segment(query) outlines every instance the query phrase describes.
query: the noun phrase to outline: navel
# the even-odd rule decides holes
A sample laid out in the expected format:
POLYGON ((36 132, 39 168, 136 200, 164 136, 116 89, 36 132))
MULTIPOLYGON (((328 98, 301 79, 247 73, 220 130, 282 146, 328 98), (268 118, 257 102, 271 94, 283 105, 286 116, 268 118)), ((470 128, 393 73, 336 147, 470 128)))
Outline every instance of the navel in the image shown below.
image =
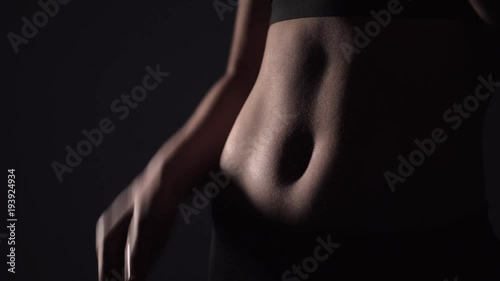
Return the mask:
POLYGON ((287 185, 291 184, 299 179, 303 176, 309 165, 311 158, 314 145, 313 136, 309 129, 301 128, 296 128, 287 137, 283 144, 281 149, 278 169, 278 179, 281 184, 287 185))

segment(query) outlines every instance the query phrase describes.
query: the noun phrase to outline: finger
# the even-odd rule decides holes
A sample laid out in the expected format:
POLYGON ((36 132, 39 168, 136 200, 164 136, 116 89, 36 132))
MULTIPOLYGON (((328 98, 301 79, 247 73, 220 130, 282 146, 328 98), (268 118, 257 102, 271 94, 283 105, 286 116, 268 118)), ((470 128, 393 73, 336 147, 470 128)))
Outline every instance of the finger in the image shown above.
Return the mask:
POLYGON ((121 277, 123 273, 123 249, 124 249, 127 237, 127 232, 130 222, 131 214, 125 214, 120 220, 116 220, 113 225, 104 215, 104 219, 100 222, 96 232, 97 255, 98 261, 99 281, 103 281, 116 279, 118 273, 121 277))
POLYGON ((131 221, 124 253, 125 275, 125 281, 142 281, 146 279, 148 271, 151 267, 151 264, 159 253, 159 249, 161 249, 161 245, 156 238, 162 235, 162 232, 158 225, 154 224, 146 214, 148 212, 141 209, 141 204, 136 203, 134 210, 134 214, 131 221))
POLYGON ((98 280, 100 281, 104 281, 103 278, 103 251, 104 229, 104 219, 103 215, 101 215, 98 220, 96 224, 96 236, 95 241, 96 245, 96 251, 98 266, 98 280))
POLYGON ((151 245, 146 242, 151 238, 147 234, 148 228, 145 224, 146 222, 141 219, 141 214, 136 210, 132 218, 128 232, 128 235, 125 247, 124 255, 125 275, 125 281, 136 280, 134 281, 144 280, 144 276, 146 273, 146 267, 149 262, 149 258, 147 253, 150 249, 151 245))
POLYGON ((122 279, 123 271, 123 249, 124 249, 131 217, 133 210, 133 199, 136 185, 132 184, 121 192, 115 199, 107 210, 102 214, 97 223, 96 230, 96 245, 98 264, 99 281, 105 281, 107 277, 110 280, 117 279, 117 274, 121 274, 118 279, 122 279))
POLYGON ((127 281, 135 279, 135 278, 134 274, 133 276, 130 269, 131 265, 131 260, 130 247, 131 247, 129 242, 126 242, 124 260, 125 258, 124 265, 124 280, 127 281))

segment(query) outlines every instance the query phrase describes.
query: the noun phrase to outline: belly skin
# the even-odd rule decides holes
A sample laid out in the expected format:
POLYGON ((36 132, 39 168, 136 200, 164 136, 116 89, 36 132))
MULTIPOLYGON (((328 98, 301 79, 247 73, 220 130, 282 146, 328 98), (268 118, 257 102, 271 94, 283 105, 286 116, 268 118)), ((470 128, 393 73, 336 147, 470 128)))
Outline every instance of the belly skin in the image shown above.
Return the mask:
POLYGON ((474 92, 471 86, 478 74, 468 68, 468 46, 466 40, 467 29, 456 21, 395 19, 358 52, 346 52, 346 46, 357 46, 355 26, 363 29, 370 18, 357 17, 329 18, 303 18, 275 23, 270 27, 265 53, 258 78, 229 135, 221 157, 220 166, 231 178, 231 186, 221 200, 231 201, 235 208, 246 208, 266 218, 293 225, 327 225, 331 227, 369 231, 386 231, 398 228, 428 227, 457 219, 477 209, 481 203, 483 182, 480 142, 480 128, 486 102, 469 118, 459 130, 452 130, 442 116, 445 111, 474 92), (442 128, 448 138, 403 182, 390 188, 385 173, 397 171, 401 157, 407 157, 416 147, 415 140, 430 139, 435 128, 442 128))

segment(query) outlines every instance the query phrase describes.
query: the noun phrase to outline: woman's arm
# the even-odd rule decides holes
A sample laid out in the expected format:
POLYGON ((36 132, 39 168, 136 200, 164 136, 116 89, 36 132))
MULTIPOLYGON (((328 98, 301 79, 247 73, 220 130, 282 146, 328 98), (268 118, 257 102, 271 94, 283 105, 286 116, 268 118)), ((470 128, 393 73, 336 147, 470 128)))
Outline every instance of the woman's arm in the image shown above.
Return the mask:
POLYGON ((252 88, 258 73, 264 50, 269 20, 270 6, 268 1, 258 0, 240 0, 230 54, 225 74, 215 83, 184 126, 159 149, 142 173, 118 196, 98 220, 96 228, 96 243, 99 271, 99 280, 104 281, 106 277, 112 277, 112 270, 119 271, 126 266, 126 276, 134 276, 135 281, 144 280, 150 266, 158 254, 167 235, 177 212, 177 205, 187 193, 196 179, 208 173, 210 169, 218 165, 219 158, 228 135, 239 112, 252 88))

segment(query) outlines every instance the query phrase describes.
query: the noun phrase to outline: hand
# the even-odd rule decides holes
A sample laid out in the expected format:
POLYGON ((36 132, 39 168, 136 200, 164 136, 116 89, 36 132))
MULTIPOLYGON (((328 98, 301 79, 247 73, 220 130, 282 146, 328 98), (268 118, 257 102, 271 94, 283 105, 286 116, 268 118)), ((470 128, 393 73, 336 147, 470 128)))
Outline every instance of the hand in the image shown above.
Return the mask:
POLYGON ((99 218, 96 225, 96 248, 98 263, 98 275, 99 281, 106 281, 114 279, 122 280, 124 264, 124 249, 127 236, 127 232, 133 212, 133 190, 135 186, 131 185, 119 194, 111 205, 99 218))
POLYGON ((146 279, 149 270, 151 266, 160 253, 167 239, 173 216, 166 215, 163 210, 154 210, 155 206, 162 206, 162 204, 158 204, 160 196, 157 190, 137 194, 135 198, 132 218, 129 226, 124 255, 125 281, 142 281, 146 279))
POLYGON ((161 177, 159 171, 149 172, 147 176, 141 175, 124 191, 118 196, 112 204, 100 217, 96 229, 96 243, 99 271, 99 281, 107 281, 113 278, 128 281, 132 280, 137 281, 145 279, 152 264, 159 254, 165 243, 172 222, 175 215, 175 201, 169 202, 162 193, 161 187, 161 177))

